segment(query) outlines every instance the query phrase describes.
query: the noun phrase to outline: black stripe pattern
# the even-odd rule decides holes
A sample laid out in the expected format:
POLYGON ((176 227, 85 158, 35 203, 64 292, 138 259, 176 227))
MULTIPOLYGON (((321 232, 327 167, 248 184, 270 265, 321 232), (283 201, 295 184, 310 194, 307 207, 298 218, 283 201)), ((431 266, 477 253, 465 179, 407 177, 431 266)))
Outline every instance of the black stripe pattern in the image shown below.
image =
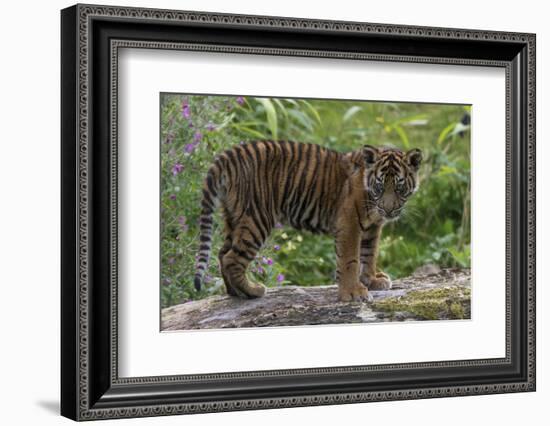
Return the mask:
POLYGON ((243 297, 260 297, 265 290, 262 285, 249 282, 245 275, 247 266, 255 257, 277 222, 287 224, 296 229, 337 236, 337 218, 343 198, 356 192, 349 178, 355 173, 361 173, 360 183, 364 196, 350 221, 359 221, 363 235, 361 239, 360 259, 349 259, 347 264, 359 263, 363 264, 375 256, 381 225, 365 227, 364 220, 378 200, 382 200, 386 190, 391 187, 395 198, 404 199, 412 192, 416 184, 416 175, 410 172, 405 154, 397 150, 387 150, 377 157, 373 167, 367 161, 363 151, 344 154, 317 145, 283 141, 258 141, 236 146, 218 156, 208 171, 203 188, 200 222, 200 240, 196 266, 195 287, 199 290, 208 265, 212 238, 212 214, 219 205, 223 213, 225 242, 218 256, 222 274, 228 293, 243 297))

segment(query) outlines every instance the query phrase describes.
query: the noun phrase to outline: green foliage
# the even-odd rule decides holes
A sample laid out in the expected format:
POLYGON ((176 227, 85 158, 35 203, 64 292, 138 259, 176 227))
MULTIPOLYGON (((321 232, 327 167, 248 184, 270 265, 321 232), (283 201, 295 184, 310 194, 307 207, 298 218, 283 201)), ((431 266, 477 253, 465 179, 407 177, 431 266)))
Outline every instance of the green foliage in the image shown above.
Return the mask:
MULTIPOLYGON (((165 94, 161 98, 161 298, 163 307, 223 292, 224 288, 218 269, 217 254, 222 242, 219 216, 213 232, 213 249, 204 289, 197 293, 193 287, 195 255, 198 247, 198 222, 203 179, 216 154, 240 142, 258 139, 281 139, 316 143, 343 152, 357 149, 367 143, 374 145, 392 145, 403 149, 420 148, 424 154, 419 190, 410 201, 402 218, 384 227, 379 266, 394 278, 405 276, 426 263, 436 263, 443 267, 456 266, 469 267, 470 261, 470 128, 460 122, 468 107, 451 105, 239 97, 195 96, 165 94)), ((334 244, 330 237, 313 235, 288 228, 277 228, 250 267, 251 278, 270 286, 290 284, 310 286, 333 283, 335 266, 334 244)))

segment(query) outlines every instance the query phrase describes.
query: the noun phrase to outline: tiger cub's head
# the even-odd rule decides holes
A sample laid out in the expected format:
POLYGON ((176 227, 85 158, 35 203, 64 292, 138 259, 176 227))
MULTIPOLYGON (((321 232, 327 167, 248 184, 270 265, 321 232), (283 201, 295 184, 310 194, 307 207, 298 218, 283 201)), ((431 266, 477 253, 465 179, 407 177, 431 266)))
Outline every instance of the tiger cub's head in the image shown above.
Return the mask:
POLYGON ((364 178, 364 183, 368 196, 367 207, 374 210, 383 218, 387 220, 393 220, 398 218, 410 196, 416 191, 418 183, 418 173, 422 160, 422 152, 418 149, 414 149, 404 152, 395 148, 379 148, 367 145, 362 148, 366 167, 364 178))

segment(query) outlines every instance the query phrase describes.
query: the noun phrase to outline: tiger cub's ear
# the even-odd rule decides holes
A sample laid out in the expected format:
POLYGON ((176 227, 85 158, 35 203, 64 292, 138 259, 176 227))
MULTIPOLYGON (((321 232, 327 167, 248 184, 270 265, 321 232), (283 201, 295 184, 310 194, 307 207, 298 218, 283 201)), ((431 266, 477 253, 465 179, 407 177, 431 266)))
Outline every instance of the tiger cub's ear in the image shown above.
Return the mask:
POLYGON ((363 154, 364 158, 367 168, 368 168, 374 165, 378 158, 379 154, 379 152, 377 148, 370 145, 364 145, 363 150, 363 154))
POLYGON ((420 149, 413 149, 409 151, 408 151, 405 156, 407 163, 410 167, 416 171, 418 170, 421 164, 423 158, 422 153, 420 149))

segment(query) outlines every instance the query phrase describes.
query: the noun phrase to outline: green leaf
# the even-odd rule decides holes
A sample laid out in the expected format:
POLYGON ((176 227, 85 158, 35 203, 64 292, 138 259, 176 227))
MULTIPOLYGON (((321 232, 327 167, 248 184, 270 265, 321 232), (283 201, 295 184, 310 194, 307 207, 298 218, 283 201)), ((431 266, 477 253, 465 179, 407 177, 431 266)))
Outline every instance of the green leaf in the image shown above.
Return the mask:
POLYGON ((440 144, 447 138, 449 134, 454 128, 456 124, 456 123, 453 122, 444 128, 439 135, 438 139, 437 140, 438 145, 442 145, 440 144))
POLYGON ((459 122, 458 121, 454 127, 453 131, 451 132, 451 136, 453 136, 461 132, 463 132, 469 129, 470 127, 470 125, 464 125, 463 123, 459 122))
POLYGON ((320 116, 318 112, 309 102, 305 100, 301 100, 301 103, 306 106, 306 107, 311 113, 314 117, 319 125, 323 124, 320 116))
POLYGON ((362 108, 358 106, 354 105, 347 110, 343 116, 342 120, 344 123, 348 121, 356 114, 360 111, 362 110, 362 108))
POLYGON ((454 227, 453 225, 453 221, 449 219, 446 219, 443 225, 443 230, 448 234, 453 234, 454 227))
POLYGON ((281 101, 281 100, 277 98, 273 98, 273 102, 279 107, 279 109, 282 113, 285 119, 288 119, 288 113, 287 109, 281 101))
POLYGON ((410 145, 408 137, 406 133, 401 126, 397 125, 394 125, 393 128, 399 136, 405 148, 408 149, 410 148, 410 145))
POLYGON ((465 247, 463 251, 459 251, 453 247, 449 247, 447 250, 452 256, 455 261, 462 267, 468 267, 469 265, 470 254, 469 247, 465 247))
POLYGON ((428 118, 427 114, 414 114, 416 115, 407 116, 399 119, 393 122, 392 124, 401 124, 414 122, 420 120, 427 120, 428 118))
POLYGON ((245 133, 247 133, 255 137, 256 138, 262 139, 266 139, 266 135, 256 130, 249 127, 243 126, 241 126, 237 124, 233 124, 231 127, 235 128, 235 129, 245 133))
POLYGON ((231 123, 234 118, 235 114, 233 113, 231 113, 231 114, 225 117, 221 123, 216 126, 216 131, 219 131, 227 126, 231 123))
POLYGON ((262 126, 263 122, 263 121, 256 120, 244 121, 239 120, 239 121, 233 124, 233 126, 237 126, 254 127, 262 126))
POLYGON ((288 111, 290 116, 294 118, 295 120, 309 131, 312 132, 314 127, 314 124, 310 117, 301 111, 293 109, 292 109, 288 111))
POLYGON ((458 172, 456 168, 448 165, 442 165, 439 170, 437 174, 439 176, 443 176, 451 174, 455 174, 458 172))
POLYGON ((408 121, 404 123, 402 123, 408 126, 424 126, 428 124, 430 120, 426 119, 415 119, 413 120, 408 121))
POLYGON ((256 98, 262 105, 264 107, 269 128, 273 139, 276 140, 278 139, 277 134, 278 123, 277 122, 277 116, 275 108, 273 104, 270 99, 264 98, 256 98))

